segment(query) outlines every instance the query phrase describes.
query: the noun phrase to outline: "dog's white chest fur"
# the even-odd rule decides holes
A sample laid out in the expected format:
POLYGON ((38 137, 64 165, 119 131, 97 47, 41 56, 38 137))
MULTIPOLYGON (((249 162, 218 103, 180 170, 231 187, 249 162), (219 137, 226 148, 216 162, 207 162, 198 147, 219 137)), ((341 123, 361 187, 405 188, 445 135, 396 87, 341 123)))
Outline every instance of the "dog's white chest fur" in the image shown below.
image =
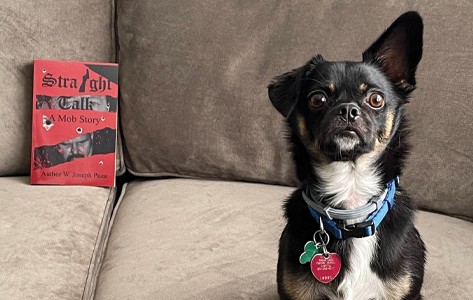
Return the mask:
POLYGON ((372 166, 371 159, 362 156, 355 162, 333 162, 329 164, 321 166, 316 166, 315 170, 323 182, 318 191, 321 195, 333 196, 330 203, 331 206, 337 206, 342 205, 344 209, 353 209, 364 205, 374 196, 378 194, 382 191, 381 184, 381 177, 377 169, 372 166))
POLYGON ((349 269, 338 288, 338 292, 344 296, 343 299, 348 300, 386 299, 384 285, 377 275, 371 270, 370 264, 372 259, 375 255, 377 240, 376 235, 374 236, 359 239, 357 238, 353 239, 353 243, 352 250, 350 254, 350 258, 348 263, 349 269))
MULTIPOLYGON (((332 196, 331 201, 331 206, 336 206, 340 205, 345 209, 353 209, 364 205, 374 196, 378 194, 382 191, 381 176, 373 166, 370 160, 361 157, 355 162, 334 162, 327 165, 315 167, 315 171, 323 181, 323 185, 319 187, 319 192, 327 196, 332 196)), ((383 283, 372 270, 370 264, 376 253, 377 243, 377 235, 369 237, 352 239, 353 244, 348 261, 343 263, 348 267, 344 280, 340 284, 337 291, 330 295, 331 299, 359 300, 376 299, 386 299, 386 291, 383 283)))

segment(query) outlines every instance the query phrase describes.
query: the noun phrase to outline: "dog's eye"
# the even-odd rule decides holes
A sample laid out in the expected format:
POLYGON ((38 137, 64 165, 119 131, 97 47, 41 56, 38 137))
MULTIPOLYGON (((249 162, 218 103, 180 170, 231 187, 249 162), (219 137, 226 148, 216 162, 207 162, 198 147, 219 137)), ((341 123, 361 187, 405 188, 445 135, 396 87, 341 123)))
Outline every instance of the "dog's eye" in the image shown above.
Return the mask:
POLYGON ((375 109, 379 109, 383 107, 385 102, 384 99, 384 98, 381 94, 377 93, 371 93, 368 97, 367 101, 370 106, 375 109))
POLYGON ((325 104, 327 100, 325 94, 321 92, 315 92, 309 96, 309 102, 311 107, 316 109, 320 108, 325 105, 325 104))

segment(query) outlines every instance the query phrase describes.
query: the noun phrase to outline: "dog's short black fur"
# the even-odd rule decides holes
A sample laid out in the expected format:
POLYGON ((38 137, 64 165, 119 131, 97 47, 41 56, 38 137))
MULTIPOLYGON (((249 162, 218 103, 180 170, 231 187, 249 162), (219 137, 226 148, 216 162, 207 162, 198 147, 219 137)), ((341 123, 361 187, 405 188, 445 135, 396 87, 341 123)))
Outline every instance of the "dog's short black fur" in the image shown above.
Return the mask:
MULTIPOLYGON (((382 191, 388 182, 400 175, 409 146, 406 140, 408 133, 407 122, 404 115, 404 107, 416 85, 415 72, 422 55, 423 22, 418 13, 408 12, 399 17, 363 54, 362 62, 331 62, 318 55, 301 67, 277 77, 269 86, 269 96, 274 106, 286 119, 291 131, 290 139, 299 179, 310 187, 324 204, 343 209, 354 208, 366 204, 371 196, 369 191, 382 191), (342 191, 347 188, 353 197, 345 201, 337 200, 337 182, 327 182, 340 177, 340 183, 348 182, 347 187, 338 187, 342 191)), ((306 242, 312 240, 314 232, 319 228, 302 197, 301 189, 296 190, 287 201, 284 206, 287 223, 280 240, 277 280, 280 299, 421 299, 420 292, 424 275, 425 247, 413 223, 414 205, 400 186, 395 195, 395 204, 378 228, 372 245, 357 240, 370 238, 353 238, 338 240, 332 235, 327 249, 340 255, 342 262, 341 272, 335 280, 328 284, 319 283, 312 275, 308 264, 300 265, 299 258, 306 242), (368 255, 367 264, 363 265, 359 255, 368 255)))

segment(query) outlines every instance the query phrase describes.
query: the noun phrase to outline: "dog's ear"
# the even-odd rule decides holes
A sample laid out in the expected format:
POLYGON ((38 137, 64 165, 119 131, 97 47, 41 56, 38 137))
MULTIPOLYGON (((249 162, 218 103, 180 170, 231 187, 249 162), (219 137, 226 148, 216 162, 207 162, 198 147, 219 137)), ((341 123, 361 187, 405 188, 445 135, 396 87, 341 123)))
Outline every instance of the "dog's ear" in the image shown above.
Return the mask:
POLYGON ((299 68, 283 74, 279 76, 275 77, 268 87, 268 91, 269 97, 274 107, 286 118, 290 116, 293 110, 296 105, 299 93, 302 70, 302 68, 299 68))
POLYGON ((418 64, 422 57, 423 37, 423 24, 422 19, 417 12, 412 11, 404 14, 394 21, 392 25, 382 34, 380 38, 369 47, 363 54, 363 62, 373 63, 380 67, 390 80, 399 87, 407 91, 412 91, 415 87, 415 72, 418 64))

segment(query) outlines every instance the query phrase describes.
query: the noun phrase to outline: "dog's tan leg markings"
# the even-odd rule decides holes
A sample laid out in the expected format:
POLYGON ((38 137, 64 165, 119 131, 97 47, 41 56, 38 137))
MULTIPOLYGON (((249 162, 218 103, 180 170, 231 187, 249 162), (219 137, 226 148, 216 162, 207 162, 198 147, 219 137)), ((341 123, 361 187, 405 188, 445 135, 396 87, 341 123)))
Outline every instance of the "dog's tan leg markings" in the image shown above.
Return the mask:
POLYGON ((409 292, 411 288, 412 280, 411 274, 406 274, 403 276, 398 280, 390 280, 386 282, 385 281, 386 291, 386 299, 389 300, 396 300, 403 299, 409 292))
POLYGON ((285 269, 283 273, 283 283, 284 289, 291 299, 309 300, 316 299, 323 295, 320 289, 320 285, 316 283, 314 278, 307 275, 297 275, 293 274, 285 269))

